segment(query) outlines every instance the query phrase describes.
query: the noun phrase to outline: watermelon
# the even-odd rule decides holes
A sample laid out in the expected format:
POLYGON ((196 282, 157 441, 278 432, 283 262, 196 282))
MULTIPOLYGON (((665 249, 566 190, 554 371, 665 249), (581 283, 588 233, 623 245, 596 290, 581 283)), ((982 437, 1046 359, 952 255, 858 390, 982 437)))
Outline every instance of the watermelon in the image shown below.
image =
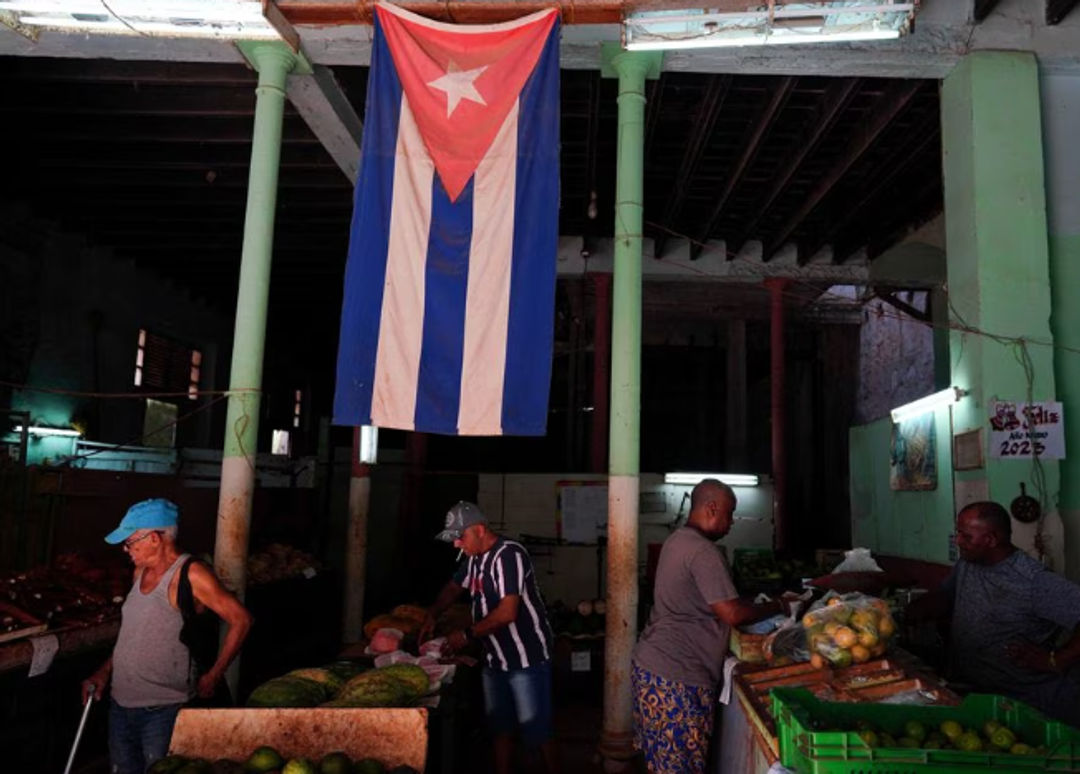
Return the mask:
POLYGON ((356 762, 353 767, 353 774, 385 774, 386 770, 385 766, 378 760, 373 758, 365 758, 356 762))
POLYGON ((304 668, 294 670, 286 674, 285 677, 294 677, 306 679, 324 685, 327 697, 333 696, 344 684, 346 678, 340 676, 328 669, 320 668, 304 668))
POLYGON ((404 682, 391 676, 378 674, 380 670, 374 670, 362 674, 348 681, 332 702, 325 706, 350 707, 389 707, 408 706, 415 699, 410 689, 404 682))
POLYGON ((323 684, 308 679, 297 677, 279 677, 271 680, 257 687, 248 698, 247 707, 314 707, 325 701, 328 691, 323 684))
POLYGON ((406 684, 415 698, 420 698, 429 692, 430 684, 430 679, 427 673, 423 668, 416 665, 404 663, 398 663, 376 669, 376 674, 389 676, 399 680, 406 684))
POLYGON ((351 661, 344 660, 334 662, 325 666, 324 668, 345 682, 367 670, 364 665, 351 661))

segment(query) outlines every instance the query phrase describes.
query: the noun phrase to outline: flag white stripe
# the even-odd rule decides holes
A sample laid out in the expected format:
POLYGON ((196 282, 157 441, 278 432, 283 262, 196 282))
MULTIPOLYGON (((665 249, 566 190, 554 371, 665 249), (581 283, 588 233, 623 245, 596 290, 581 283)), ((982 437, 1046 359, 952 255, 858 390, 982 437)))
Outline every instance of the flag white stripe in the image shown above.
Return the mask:
POLYGON ((480 162, 474 174, 473 205, 473 228, 471 237, 458 420, 458 433, 464 435, 502 435, 502 409, 510 299, 511 272, 513 252, 519 103, 515 102, 487 153, 480 162))
POLYGON ((414 428, 417 387, 423 335, 425 271, 432 206, 432 189, 435 167, 425 147, 407 98, 402 94, 395 162, 388 250, 373 387, 371 416, 373 425, 409 429, 414 428))

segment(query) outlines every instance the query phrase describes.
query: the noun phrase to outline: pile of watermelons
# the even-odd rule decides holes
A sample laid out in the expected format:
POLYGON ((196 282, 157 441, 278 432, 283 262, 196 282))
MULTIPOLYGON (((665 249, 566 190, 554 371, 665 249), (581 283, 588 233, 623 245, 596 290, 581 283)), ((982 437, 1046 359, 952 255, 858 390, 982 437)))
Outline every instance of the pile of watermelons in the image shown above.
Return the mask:
POLYGON ((378 759, 368 758, 352 761, 345 753, 335 752, 327 754, 317 763, 304 757, 285 760, 273 747, 263 746, 255 750, 246 761, 240 762, 223 759, 211 763, 202 759, 192 759, 174 755, 157 761, 148 769, 147 774, 417 774, 414 768, 407 766, 399 766, 388 770, 378 759))
POLYGON ((340 662, 327 667, 298 669, 262 684, 253 691, 247 701, 247 707, 330 707, 377 708, 414 706, 418 700, 430 691, 431 681, 425 669, 412 664, 400 663, 366 671, 351 662, 340 662))

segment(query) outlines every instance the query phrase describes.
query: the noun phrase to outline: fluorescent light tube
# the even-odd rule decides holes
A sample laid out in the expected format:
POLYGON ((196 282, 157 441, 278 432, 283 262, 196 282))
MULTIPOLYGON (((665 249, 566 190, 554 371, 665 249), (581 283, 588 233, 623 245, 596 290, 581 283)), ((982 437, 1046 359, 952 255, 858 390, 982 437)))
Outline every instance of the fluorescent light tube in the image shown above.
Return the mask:
POLYGON ((378 427, 370 425, 362 425, 360 428, 360 442, 358 451, 360 463, 369 464, 377 464, 378 442, 378 427))
MULTIPOLYGON (((36 426, 32 426, 27 429, 28 434, 41 437, 46 436, 81 437, 81 433, 77 430, 71 429, 36 426)), ((18 433, 23 432, 23 426, 19 425, 14 427, 13 432, 18 433)))
POLYGON ((892 409, 891 416, 893 422, 897 423, 909 418, 952 405, 965 395, 966 391, 956 387, 951 387, 947 389, 930 395, 899 407, 892 409))
POLYGON ((700 473, 666 473, 664 477, 665 484, 694 485, 705 479, 716 479, 732 487, 757 487, 760 482, 760 477, 755 474, 700 473))

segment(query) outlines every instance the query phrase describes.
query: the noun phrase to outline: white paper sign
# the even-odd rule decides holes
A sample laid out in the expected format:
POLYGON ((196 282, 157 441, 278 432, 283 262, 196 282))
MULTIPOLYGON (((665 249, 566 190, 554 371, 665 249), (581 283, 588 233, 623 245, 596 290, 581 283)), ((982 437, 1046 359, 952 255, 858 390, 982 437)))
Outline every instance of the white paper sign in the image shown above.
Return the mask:
POLYGON ((30 642, 33 650, 31 663, 29 668, 28 677, 33 677, 43 674, 48 671, 59 648, 59 642, 57 636, 49 634, 38 637, 31 638, 30 642))
POLYGON ((591 651, 573 651, 571 654, 571 672, 587 672, 591 671, 591 651))
POLYGON ((607 519, 608 487, 601 485, 574 485, 562 487, 560 492, 561 518, 561 536, 567 542, 592 544, 597 542, 597 538, 607 519))
POLYGON ((1065 459, 1064 426, 1062 404, 1058 402, 1018 402, 998 401, 990 404, 990 457, 999 459, 1032 458, 1035 454, 1044 459, 1065 459))

